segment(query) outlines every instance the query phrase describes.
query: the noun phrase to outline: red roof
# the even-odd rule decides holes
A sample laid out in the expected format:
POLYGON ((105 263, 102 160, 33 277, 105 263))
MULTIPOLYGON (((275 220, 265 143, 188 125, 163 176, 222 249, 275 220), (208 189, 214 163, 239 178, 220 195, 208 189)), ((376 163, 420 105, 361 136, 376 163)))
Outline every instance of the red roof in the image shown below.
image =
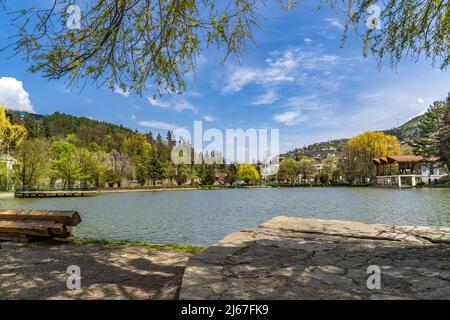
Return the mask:
POLYGON ((216 179, 220 180, 221 181, 225 180, 225 178, 227 174, 225 173, 216 173, 215 175, 216 179))
POLYGON ((388 162, 388 161, 387 157, 377 157, 379 158, 374 158, 373 161, 378 164, 387 164, 388 162))
POLYGON ((374 158, 373 161, 377 164, 384 164, 396 162, 404 163, 411 162, 434 162, 439 160, 439 158, 437 157, 426 157, 411 155, 401 155, 399 156, 390 156, 374 158))
POLYGON ((433 162, 439 160, 439 158, 435 157, 426 157, 411 155, 404 155, 400 156, 387 156, 387 160, 390 162, 433 162))

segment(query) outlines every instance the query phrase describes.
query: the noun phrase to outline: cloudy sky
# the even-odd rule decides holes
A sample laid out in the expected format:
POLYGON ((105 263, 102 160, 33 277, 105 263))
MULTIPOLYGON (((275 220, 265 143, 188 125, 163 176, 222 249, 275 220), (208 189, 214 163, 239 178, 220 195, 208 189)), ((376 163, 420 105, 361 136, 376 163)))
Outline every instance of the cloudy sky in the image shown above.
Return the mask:
MULTIPOLYGON (((432 67, 428 61, 404 61, 395 72, 385 65, 380 72, 373 58, 362 59, 362 40, 351 36, 341 49, 342 26, 333 11, 323 8, 318 10, 314 1, 300 1, 294 10, 286 13, 275 0, 261 9, 261 28, 254 31, 257 45, 251 45, 247 48, 241 61, 231 59, 224 65, 219 64, 223 56, 212 48, 204 51, 198 60, 198 68, 195 74, 187 77, 187 90, 184 94, 153 99, 151 90, 140 97, 118 89, 114 91, 89 85, 82 88, 67 88, 64 81, 49 81, 36 74, 30 74, 27 70, 28 65, 19 57, 10 58, 11 52, 7 50, 0 54, 0 102, 10 108, 44 114, 49 114, 58 111, 115 123, 143 131, 165 132, 180 127, 192 129, 194 120, 202 120, 205 128, 231 129, 244 128, 278 128, 280 132, 281 147, 282 151, 320 141, 353 136, 365 130, 379 130, 393 127, 422 112, 433 100, 445 98, 450 89, 450 75, 432 67)), ((9 25, 11 17, 2 11, 0 15, 0 48, 11 42, 12 29, 9 25)), ((7 9, 13 10, 27 2, 7 1, 7 9)), ((41 5, 48 5, 48 1, 41 0, 41 5)))

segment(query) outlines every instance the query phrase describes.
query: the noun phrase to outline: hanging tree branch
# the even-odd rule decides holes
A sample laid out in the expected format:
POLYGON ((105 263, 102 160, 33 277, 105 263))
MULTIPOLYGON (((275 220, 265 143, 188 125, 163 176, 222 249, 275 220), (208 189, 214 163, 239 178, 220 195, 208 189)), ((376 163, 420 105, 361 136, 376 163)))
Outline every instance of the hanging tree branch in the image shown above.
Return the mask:
MULTIPOLYGON (((142 94, 150 80, 154 85, 157 93, 180 92, 185 89, 184 77, 195 69, 195 62, 202 48, 213 45, 224 51, 223 64, 231 54, 239 58, 249 41, 254 41, 252 31, 257 26, 260 19, 257 11, 265 4, 266 0, 229 0, 225 1, 203 0, 78 0, 81 10, 81 29, 75 31, 66 27, 68 16, 66 12, 71 0, 54 0, 48 9, 32 7, 11 13, 17 33, 11 46, 15 54, 24 56, 31 64, 30 71, 41 72, 48 79, 68 79, 71 84, 90 81, 99 85, 107 84, 112 89, 119 87, 124 90, 142 94)), ((388 0, 376 2, 367 0, 319 0, 320 5, 328 5, 336 9, 339 14, 344 16, 344 39, 350 31, 361 35, 365 56, 371 54, 378 60, 380 68, 386 58, 394 69, 401 60, 409 57, 416 60, 423 55, 442 69, 446 69, 449 62, 450 3, 444 0, 388 0), (367 10, 371 4, 379 4, 381 29, 367 29, 366 22, 371 17, 367 10)), ((287 9, 293 9, 295 0, 277 0, 287 9)), ((7 0, 0 0, 3 7, 7 0)))

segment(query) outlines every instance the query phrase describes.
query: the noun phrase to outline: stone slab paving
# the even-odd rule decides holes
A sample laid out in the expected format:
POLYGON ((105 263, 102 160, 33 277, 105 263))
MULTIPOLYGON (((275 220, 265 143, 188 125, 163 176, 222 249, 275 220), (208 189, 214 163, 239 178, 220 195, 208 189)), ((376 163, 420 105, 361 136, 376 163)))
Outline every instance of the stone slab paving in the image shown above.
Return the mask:
POLYGON ((342 221, 296 218, 280 216, 262 224, 259 228, 246 230, 231 234, 201 253, 190 258, 184 273, 180 294, 180 299, 450 299, 450 228, 398 226, 342 221), (367 280, 371 276, 366 269, 372 265, 380 266, 381 289, 368 289, 367 280))

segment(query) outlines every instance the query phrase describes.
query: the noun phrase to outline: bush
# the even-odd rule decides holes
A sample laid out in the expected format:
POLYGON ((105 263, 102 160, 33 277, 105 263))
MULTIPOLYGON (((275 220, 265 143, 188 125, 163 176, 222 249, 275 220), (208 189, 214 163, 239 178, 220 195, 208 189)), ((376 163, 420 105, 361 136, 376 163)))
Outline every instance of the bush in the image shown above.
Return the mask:
POLYGON ((325 185, 329 183, 330 179, 328 174, 321 174, 319 178, 319 180, 322 184, 326 184, 325 185))

